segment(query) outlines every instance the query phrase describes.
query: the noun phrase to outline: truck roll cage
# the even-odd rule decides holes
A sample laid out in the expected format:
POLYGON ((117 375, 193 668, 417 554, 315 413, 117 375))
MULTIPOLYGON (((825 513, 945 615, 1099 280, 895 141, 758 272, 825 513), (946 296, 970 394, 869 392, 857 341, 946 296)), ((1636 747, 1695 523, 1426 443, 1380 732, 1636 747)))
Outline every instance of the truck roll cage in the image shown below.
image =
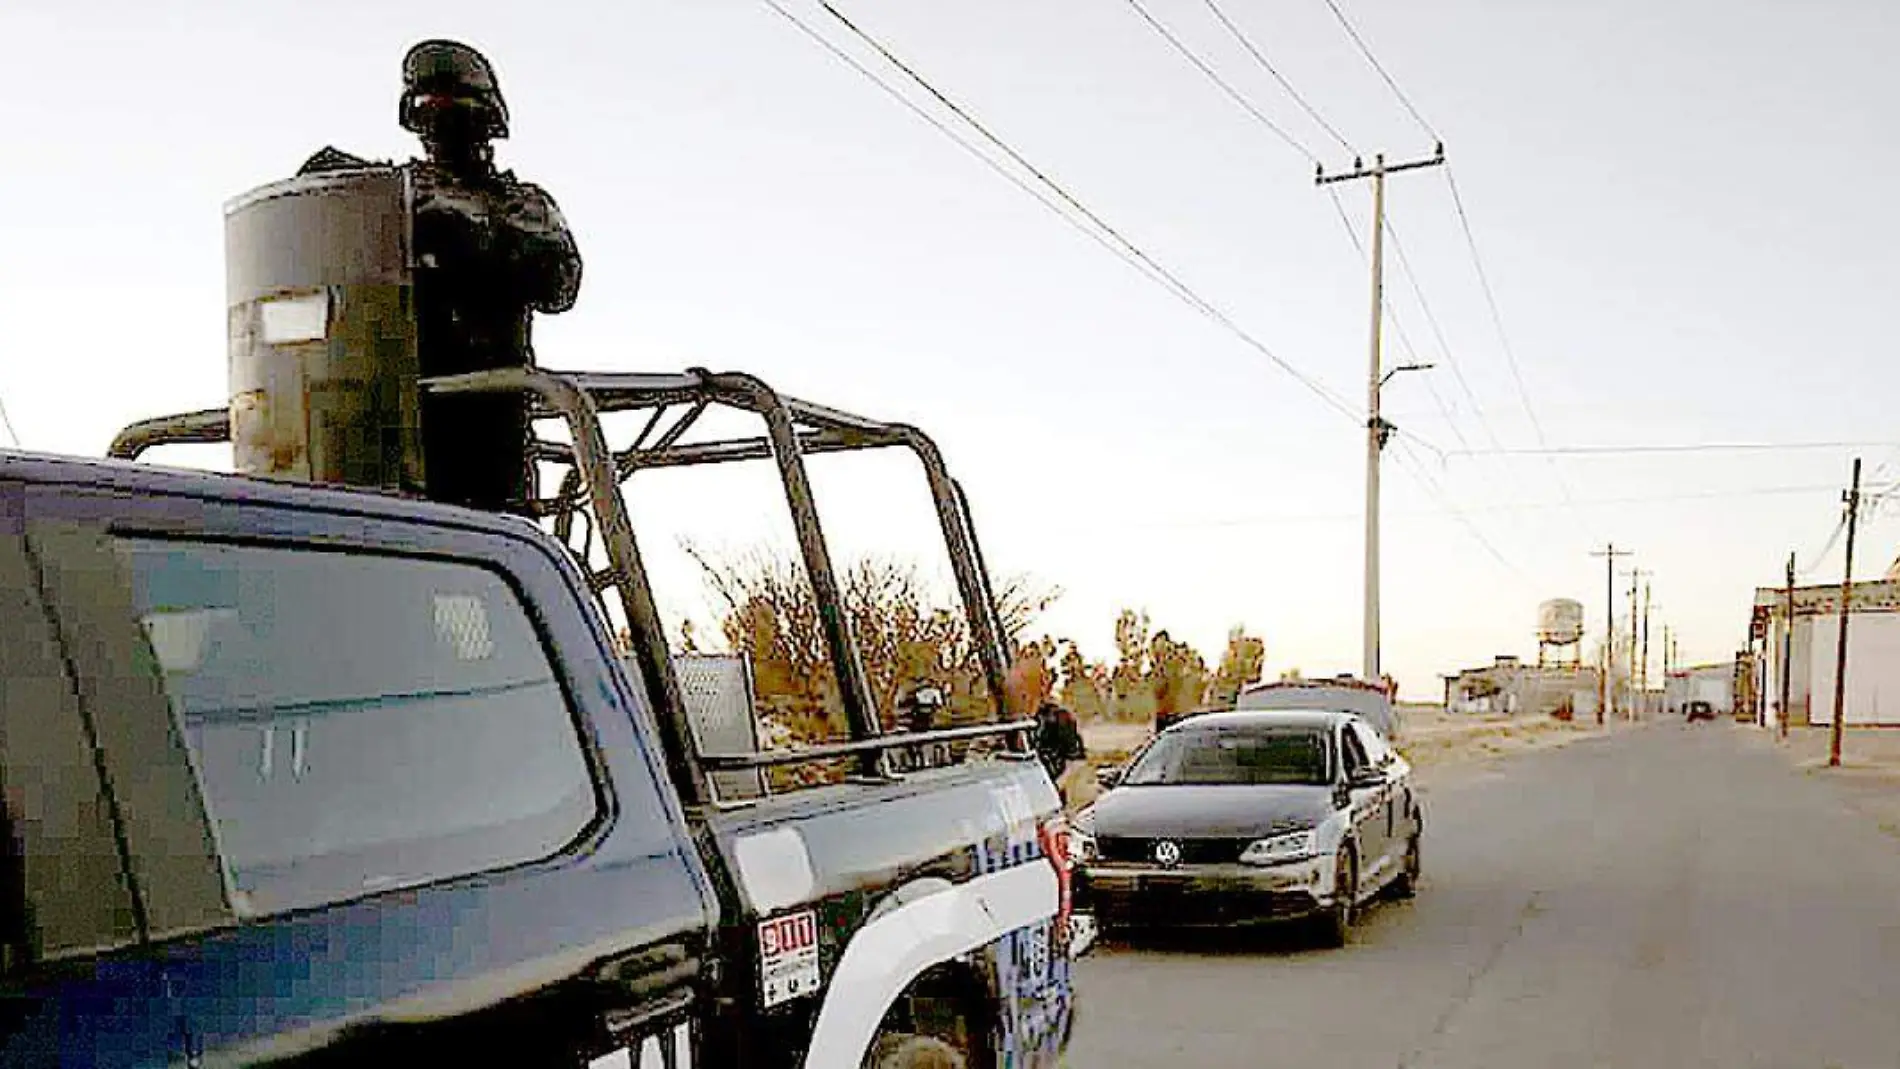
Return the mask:
MULTIPOLYGON (((707 770, 745 770, 852 758, 863 777, 892 778, 886 757, 892 749, 1002 736, 1018 754, 1030 753, 1033 720, 1010 720, 1006 702, 1007 642, 962 486, 949 475, 936 445, 920 429, 904 424, 882 422, 783 396, 755 376, 695 368, 679 374, 571 372, 510 368, 422 380, 421 389, 446 394, 527 392, 533 403, 532 419, 562 419, 572 442, 534 438, 533 461, 563 469, 555 495, 526 503, 533 517, 552 520, 554 534, 576 559, 604 613, 606 590, 617 592, 638 664, 664 738, 669 774, 689 805, 714 802, 707 770), (699 753, 621 485, 642 469, 761 460, 774 460, 790 508, 801 557, 817 605, 852 740, 789 750, 699 753), (972 639, 996 715, 994 723, 884 735, 804 466, 807 454, 907 447, 924 468, 972 639), (714 406, 755 414, 764 421, 763 435, 683 444, 679 440, 714 406), (625 448, 611 449, 601 418, 604 413, 649 412, 642 431, 625 448), (596 567, 591 550, 597 533, 606 563, 596 567)), ((131 461, 155 446, 230 442, 230 410, 218 408, 142 421, 120 431, 108 455, 131 461)))

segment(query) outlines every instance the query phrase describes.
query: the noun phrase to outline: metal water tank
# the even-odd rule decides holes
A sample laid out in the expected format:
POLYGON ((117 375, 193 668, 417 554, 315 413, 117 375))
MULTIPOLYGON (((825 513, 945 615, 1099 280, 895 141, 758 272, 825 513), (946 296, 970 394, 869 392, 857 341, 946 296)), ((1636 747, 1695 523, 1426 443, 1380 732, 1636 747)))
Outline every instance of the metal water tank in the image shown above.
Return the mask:
POLYGON ((1583 631, 1583 605, 1576 600, 1559 598, 1545 601, 1539 606, 1537 636, 1540 643, 1551 645, 1568 645, 1580 641, 1583 631))

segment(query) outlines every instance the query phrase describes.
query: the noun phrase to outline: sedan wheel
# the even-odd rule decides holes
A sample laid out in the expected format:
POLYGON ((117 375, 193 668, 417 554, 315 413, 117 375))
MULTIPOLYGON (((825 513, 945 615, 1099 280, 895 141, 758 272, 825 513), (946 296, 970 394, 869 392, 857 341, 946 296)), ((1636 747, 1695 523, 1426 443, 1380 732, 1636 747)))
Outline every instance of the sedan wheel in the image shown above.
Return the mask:
POLYGON ((1319 935, 1324 945, 1333 948, 1343 947, 1349 942, 1353 926, 1356 920, 1357 864, 1351 848, 1342 848, 1337 856, 1335 866, 1335 885, 1332 906, 1321 919, 1319 935))
POLYGON ((1394 880, 1391 886, 1391 892, 1394 898, 1407 899, 1415 897, 1421 870, 1420 841, 1422 836, 1415 832, 1408 842, 1401 872, 1394 880))

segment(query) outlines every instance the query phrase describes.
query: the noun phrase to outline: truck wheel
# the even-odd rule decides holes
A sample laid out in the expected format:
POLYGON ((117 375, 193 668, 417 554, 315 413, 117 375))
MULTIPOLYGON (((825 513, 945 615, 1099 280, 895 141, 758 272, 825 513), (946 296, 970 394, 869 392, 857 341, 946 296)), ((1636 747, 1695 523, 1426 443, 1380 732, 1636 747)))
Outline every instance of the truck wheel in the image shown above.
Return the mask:
POLYGON ((928 1036, 906 1033, 884 1034, 875 1041, 864 1064, 864 1069, 967 1069, 968 1061, 964 1054, 943 1040, 928 1036))

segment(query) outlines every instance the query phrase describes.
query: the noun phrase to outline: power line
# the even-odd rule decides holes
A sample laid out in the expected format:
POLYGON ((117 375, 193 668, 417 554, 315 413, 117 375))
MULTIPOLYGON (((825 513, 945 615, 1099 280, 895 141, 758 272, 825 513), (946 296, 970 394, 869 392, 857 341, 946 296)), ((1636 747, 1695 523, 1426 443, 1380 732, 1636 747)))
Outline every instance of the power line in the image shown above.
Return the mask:
POLYGON ((1520 448, 1483 451, 1474 450, 1462 455, 1547 456, 1602 456, 1668 454, 1693 454, 1717 452, 1766 452, 1878 448, 1895 444, 1888 442, 1842 442, 1827 442, 1763 443, 1759 442, 1646 444, 1622 446, 1570 446, 1546 448, 1520 448))
POLYGON ((1839 517, 1836 524, 1823 545, 1811 558, 1811 563, 1806 567, 1797 569, 1798 574, 1806 576, 1817 570, 1840 540, 1841 535, 1845 532, 1847 520, 1844 511, 1839 517))
POLYGON ((1139 0, 1126 0, 1130 7, 1157 33, 1223 91, 1237 104, 1289 146, 1316 165, 1320 163, 1319 158, 1303 144, 1295 139, 1244 96, 1151 14, 1139 0))
MULTIPOLYGON (((1486 515, 1618 505, 1677 504, 1715 500, 1830 493, 1839 492, 1838 484, 1812 484, 1651 495, 1642 495, 1562 501, 1524 502, 1463 508, 1466 515, 1486 515)), ((1318 522, 1344 523, 1361 519, 1361 513, 1296 513, 1262 514, 1146 522, 1133 521, 1118 526, 1129 529, 1191 529, 1258 526, 1281 523, 1318 522)), ((1396 515, 1424 515, 1409 513, 1400 513, 1396 515)))
POLYGON ((1514 349, 1510 342, 1496 298, 1477 246, 1473 229, 1452 171, 1448 166, 1445 172, 1456 212, 1492 322, 1508 364, 1521 402, 1537 436, 1540 445, 1548 445, 1544 430, 1531 402, 1514 349))
MULTIPOLYGON (((874 50, 989 142, 1042 183, 1047 189, 1111 238, 1125 259, 1132 257, 1173 295, 1271 361, 1339 413, 1358 424, 1360 417, 1352 408, 1325 387, 1279 355, 1114 228, 892 52, 887 46, 856 24, 827 0, 819 0, 819 5, 837 22, 874 50)), ((849 58, 775 0, 765 0, 768 6, 826 46, 835 57, 849 58)), ((860 64, 850 62, 854 68, 888 92, 903 97, 860 64)), ((955 138, 942 124, 932 122, 937 129, 955 138)))
MULTIPOLYGON (((1423 376, 1427 391, 1460 445, 1460 450, 1454 452, 1436 449, 1441 465, 1447 464, 1451 455, 1477 455, 1430 376, 1423 376)), ((1494 449, 1503 449, 1493 426, 1484 416, 1476 397, 1450 353, 1434 317, 1431 325, 1440 347, 1458 379, 1494 449)), ((1365 247, 1334 189, 1327 187, 1333 205, 1352 245, 1361 256, 1365 256, 1365 247)), ((1419 361, 1396 310, 1382 297, 1383 312, 1390 318, 1401 345, 1414 363, 1419 361)), ((1401 250, 1399 254, 1404 271, 1429 318, 1430 313, 1421 290, 1401 250)), ((1387 233, 1394 238, 1394 247, 1398 249, 1397 236, 1388 218, 1386 225, 1387 233)), ((1566 485, 1566 504, 1571 500, 1566 485)))
POLYGON ((1395 426, 1392 429, 1392 433, 1422 446, 1439 458, 1441 468, 1445 465, 1447 452, 1416 432, 1405 431, 1395 426))
POLYGON ((1528 576, 1490 541, 1464 511, 1457 506, 1431 476, 1404 438, 1399 438, 1400 458, 1409 463, 1415 475, 1430 494, 1437 498, 1442 508, 1461 524, 1482 547, 1502 566, 1522 580, 1528 581, 1528 576))
MULTIPOLYGON (((1451 422, 1452 416, 1450 408, 1430 376, 1424 376, 1423 381, 1428 394, 1432 397, 1437 408, 1447 420, 1453 434, 1462 449, 1469 450, 1470 444, 1462 430, 1455 422, 1451 422)), ((1448 452, 1441 456, 1441 463, 1449 459, 1448 452)), ((1398 325, 1395 318, 1394 322, 1395 330, 1398 325)))
POLYGON ((1495 449, 1502 449, 1502 445, 1452 351, 1423 291, 1422 287, 1411 267, 1396 229, 1388 218, 1386 225, 1387 236, 1391 239, 1400 269, 1415 297, 1436 341, 1439 350, 1473 409, 1475 415, 1495 449))
POLYGON ((1341 9, 1335 0, 1324 0, 1327 6, 1363 56, 1383 80, 1429 138, 1435 141, 1439 140, 1436 133, 1376 57, 1341 9))
MULTIPOLYGON (((1494 293, 1477 246, 1474 232, 1451 168, 1445 167, 1445 174, 1468 250, 1496 333, 1520 401, 1530 421, 1540 447, 1548 447, 1548 440, 1541 422, 1531 401, 1514 348, 1511 343, 1494 293)), ((1550 468, 1566 498, 1573 496, 1568 483, 1553 460, 1550 468)))
POLYGON ((1033 198, 1072 227, 1155 282, 1172 289, 1174 285, 1154 268, 1131 255, 1099 231, 1072 215, 1047 193, 1033 185, 975 145, 960 133, 904 95, 859 61, 774 0, 765 0, 767 6, 791 23, 805 35, 917 116, 932 126, 994 172, 1033 198))
MULTIPOLYGON (((1470 444, 1455 420, 1449 407, 1429 376, 1424 376, 1427 389, 1436 406, 1459 443, 1461 452, 1471 451, 1470 444)), ((1362 258, 1366 255, 1365 247, 1351 221, 1335 188, 1328 186, 1326 190, 1350 242, 1362 258)), ((1411 363, 1421 362, 1396 310, 1381 296, 1383 312, 1391 319, 1394 330, 1411 363)), ((1441 453, 1441 462, 1447 454, 1441 453)), ((1499 445, 1493 438, 1494 446, 1499 445)))
POLYGON ((1204 0, 1205 4, 1219 21, 1253 58, 1310 117, 1349 154, 1358 155, 1357 151, 1338 130, 1319 113, 1267 59, 1262 51, 1227 15, 1216 0, 1204 0))
MULTIPOLYGON (((1451 169, 1447 165, 1445 172, 1456 210, 1492 320, 1508 363, 1517 392, 1541 447, 1548 444, 1542 424, 1530 400, 1514 350, 1509 341, 1493 290, 1479 254, 1472 227, 1451 169)), ((1323 1, 1366 60, 1425 133, 1436 142, 1442 140, 1382 64, 1335 0, 1323 1)), ((1573 497, 1571 489, 1554 462, 1551 469, 1566 499, 1573 497)))
POLYGON ((0 401, 0 427, 4 427, 10 440, 15 448, 21 448, 21 441, 7 411, 3 401, 0 401))

